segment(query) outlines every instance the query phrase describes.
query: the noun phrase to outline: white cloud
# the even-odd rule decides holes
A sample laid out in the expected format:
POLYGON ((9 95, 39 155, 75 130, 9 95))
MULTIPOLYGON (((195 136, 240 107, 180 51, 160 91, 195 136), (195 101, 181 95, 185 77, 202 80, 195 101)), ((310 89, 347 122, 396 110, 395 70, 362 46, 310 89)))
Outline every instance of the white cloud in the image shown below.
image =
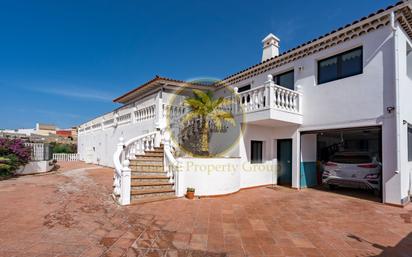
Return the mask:
POLYGON ((112 101, 113 98, 114 100, 114 96, 106 92, 98 90, 93 90, 85 88, 66 87, 64 88, 50 87, 46 88, 32 87, 26 87, 26 89, 37 92, 54 95, 66 97, 82 99, 86 100, 103 101, 112 101))

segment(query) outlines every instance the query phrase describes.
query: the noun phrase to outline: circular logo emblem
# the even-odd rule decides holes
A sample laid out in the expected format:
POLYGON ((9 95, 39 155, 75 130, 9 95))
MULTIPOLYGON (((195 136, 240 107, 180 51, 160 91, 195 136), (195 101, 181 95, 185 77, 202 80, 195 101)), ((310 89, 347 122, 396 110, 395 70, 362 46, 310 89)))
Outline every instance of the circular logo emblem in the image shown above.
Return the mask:
POLYGON ((187 155, 198 157, 223 157, 231 154, 231 152, 238 157, 238 148, 235 147, 243 130, 244 119, 243 110, 240 104, 240 99, 237 93, 231 88, 217 80, 205 78, 190 81, 187 85, 173 92, 169 92, 168 97, 168 103, 165 107, 166 115, 166 128, 170 134, 173 143, 179 150, 187 155))

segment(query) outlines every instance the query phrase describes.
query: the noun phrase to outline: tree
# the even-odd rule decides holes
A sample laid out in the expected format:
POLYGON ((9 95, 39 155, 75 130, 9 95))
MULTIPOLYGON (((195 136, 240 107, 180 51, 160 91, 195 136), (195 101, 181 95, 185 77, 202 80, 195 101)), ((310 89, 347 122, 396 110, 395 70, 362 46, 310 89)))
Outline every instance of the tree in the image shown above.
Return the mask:
POLYGON ((185 99, 184 101, 185 105, 191 109, 183 118, 182 122, 184 124, 192 120, 201 119, 201 132, 200 146, 202 155, 209 155, 209 122, 213 123, 219 131, 223 126, 223 122, 228 122, 235 126, 235 120, 233 116, 230 112, 224 110, 223 108, 233 102, 229 99, 227 99, 220 97, 217 99, 213 99, 213 93, 210 91, 204 92, 200 90, 193 89, 194 97, 185 99))
POLYGON ((31 148, 25 146, 23 141, 19 139, 0 138, 0 176, 7 176, 13 173, 17 169, 21 166, 26 165, 30 161, 31 155, 31 148))

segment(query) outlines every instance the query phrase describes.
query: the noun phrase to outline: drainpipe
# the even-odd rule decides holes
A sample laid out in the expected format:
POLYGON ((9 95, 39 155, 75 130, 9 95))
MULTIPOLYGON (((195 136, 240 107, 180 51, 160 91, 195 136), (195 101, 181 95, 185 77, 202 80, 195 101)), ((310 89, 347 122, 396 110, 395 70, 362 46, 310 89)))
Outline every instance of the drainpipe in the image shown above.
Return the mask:
MULTIPOLYGON (((395 88, 395 111, 396 133, 396 141, 397 167, 395 171, 396 175, 400 173, 401 165, 401 148, 400 150, 401 139, 400 110, 400 101, 399 97, 400 95, 399 68, 399 60, 398 37, 398 30, 395 24, 395 13, 393 10, 390 15, 390 24, 392 31, 394 40, 394 59, 395 63, 394 64, 395 78, 394 82, 395 88)), ((402 203, 402 198, 401 201, 402 203)))

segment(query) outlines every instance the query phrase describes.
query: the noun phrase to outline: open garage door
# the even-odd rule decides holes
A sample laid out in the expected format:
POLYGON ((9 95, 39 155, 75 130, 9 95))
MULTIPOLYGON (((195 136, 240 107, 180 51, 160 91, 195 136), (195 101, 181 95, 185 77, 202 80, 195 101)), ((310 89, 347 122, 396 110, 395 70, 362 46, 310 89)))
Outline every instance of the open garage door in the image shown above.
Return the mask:
POLYGON ((366 198, 377 196, 381 198, 382 184, 382 174, 381 127, 366 127, 364 128, 349 128, 304 132, 301 133, 301 168, 300 179, 301 187, 316 187, 324 189, 335 190, 333 191, 361 197, 366 196, 366 198))

